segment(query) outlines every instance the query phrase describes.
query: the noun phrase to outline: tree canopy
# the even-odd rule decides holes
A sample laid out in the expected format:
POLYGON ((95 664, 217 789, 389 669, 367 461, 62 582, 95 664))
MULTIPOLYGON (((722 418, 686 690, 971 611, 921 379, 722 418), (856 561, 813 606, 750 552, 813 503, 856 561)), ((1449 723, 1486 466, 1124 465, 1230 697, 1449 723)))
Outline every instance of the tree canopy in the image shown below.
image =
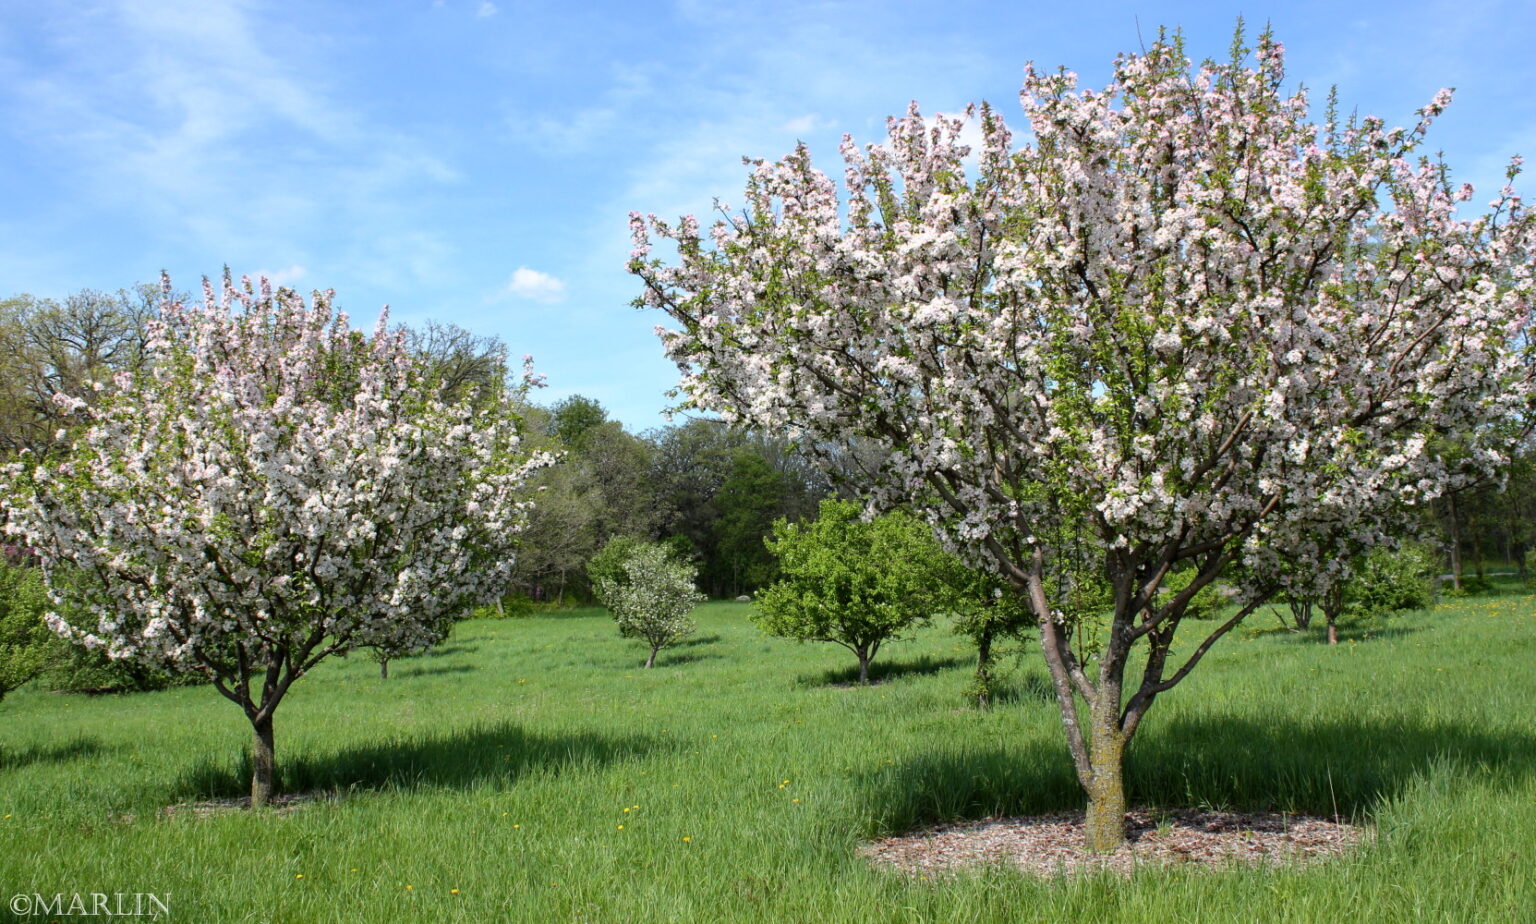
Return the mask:
POLYGON ((292 683, 332 653, 379 645, 405 651, 434 641, 441 619, 502 591, 527 506, 521 484, 549 458, 521 449, 517 420, 505 395, 478 405, 466 395, 445 404, 430 365, 382 315, 372 335, 355 330, 323 292, 310 304, 290 290, 238 287, 226 275, 221 293, 206 283, 202 305, 169 302, 149 327, 146 366, 137 374, 123 372, 93 405, 63 393, 54 400, 88 422, 60 457, 25 456, 8 468, 7 529, 36 551, 51 592, 82 614, 80 625, 50 613, 52 629, 118 659, 204 675, 243 710, 254 728, 252 803, 264 803, 273 787, 272 717, 292 683))
POLYGON ((1460 217, 1474 192, 1419 149, 1451 93, 1437 93, 1412 128, 1389 128, 1376 117, 1311 121, 1306 91, 1284 92, 1284 49, 1266 32, 1250 56, 1239 35, 1229 62, 1194 65, 1176 35, 1120 59, 1103 91, 1080 90, 1074 73, 1027 68, 1021 99, 1031 136, 1020 146, 998 112, 982 105, 980 150, 961 144, 962 119, 910 112, 889 122, 889 143, 861 148, 845 137, 842 194, 802 144, 780 162, 754 161, 741 212, 724 206, 714 227, 632 215, 633 270, 645 283, 639 303, 665 311, 678 325, 661 333, 689 404, 756 427, 801 432, 810 447, 864 442, 881 462, 871 486, 880 505, 915 504, 953 547, 989 567, 1031 602, 1077 775, 1089 797, 1091 842, 1107 850, 1123 840, 1123 751, 1155 699, 1185 678, 1211 646, 1296 573, 1326 577, 1334 565, 1323 552, 1346 534, 1372 545, 1395 526, 1402 504, 1423 504, 1501 463, 1511 425, 1531 411, 1532 216, 1509 186, 1478 217, 1460 217), (1233 564, 1243 577, 1238 608, 1175 661, 1172 642, 1191 599, 1233 564), (1097 633, 1056 606, 1080 582, 1085 562, 1109 587, 1112 615, 1097 633), (1195 572, 1183 591, 1159 603, 1161 585, 1180 568, 1195 572), (1132 648, 1146 648, 1140 678, 1126 678, 1132 648), (653 256, 653 237, 675 243, 676 258, 653 256), (1437 453, 1438 439, 1467 448, 1458 460, 1437 453))

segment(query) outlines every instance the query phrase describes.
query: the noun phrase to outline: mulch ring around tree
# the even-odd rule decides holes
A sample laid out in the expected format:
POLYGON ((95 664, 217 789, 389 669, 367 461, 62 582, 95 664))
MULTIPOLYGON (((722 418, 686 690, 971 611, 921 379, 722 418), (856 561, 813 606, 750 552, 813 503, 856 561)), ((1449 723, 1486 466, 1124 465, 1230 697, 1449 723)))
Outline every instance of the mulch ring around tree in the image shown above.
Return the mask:
POLYGON ((1111 854, 1093 854, 1086 849, 1083 812, 1012 817, 941 826, 864 845, 860 851, 876 865, 893 868, 908 875, 928 877, 951 874, 976 866, 1014 867, 1027 874, 1048 878, 1107 871, 1129 876, 1136 869, 1194 865, 1215 868, 1245 865, 1303 866, 1350 852, 1371 837, 1370 829, 1338 820, 1302 815, 1200 811, 1162 812, 1140 810, 1127 813, 1127 843, 1111 854))

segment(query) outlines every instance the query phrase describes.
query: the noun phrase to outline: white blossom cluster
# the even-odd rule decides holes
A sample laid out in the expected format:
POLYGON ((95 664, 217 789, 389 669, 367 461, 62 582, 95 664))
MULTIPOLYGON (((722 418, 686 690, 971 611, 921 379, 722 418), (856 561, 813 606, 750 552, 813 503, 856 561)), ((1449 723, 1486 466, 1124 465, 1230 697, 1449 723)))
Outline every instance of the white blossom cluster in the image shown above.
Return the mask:
POLYGON ((202 305, 167 304, 152 327, 148 366, 138 376, 120 375, 66 455, 54 460, 26 459, 9 467, 8 531, 38 551, 58 602, 86 615, 69 623, 56 613, 49 620, 56 632, 120 657, 242 684, 240 702, 256 700, 243 687, 257 663, 290 681, 326 654, 369 644, 407 651, 432 641, 441 619, 502 591, 528 505, 521 487, 529 472, 551 460, 521 450, 516 420, 504 398, 488 409, 439 402, 424 365, 382 315, 372 335, 353 330, 328 293, 316 293, 311 305, 293 291, 233 285, 226 276, 221 293, 205 281, 202 305), (70 562, 81 579, 61 586, 59 563, 70 562))
POLYGON ((861 148, 844 138, 844 189, 814 167, 804 145, 779 162, 754 161, 744 211, 729 211, 706 232, 691 215, 676 224, 633 214, 631 270, 646 282, 641 304, 664 310, 679 326, 657 332, 682 371, 685 400, 755 426, 804 432, 808 445, 864 440, 884 453, 871 487, 886 505, 920 499, 951 543, 1023 587, 1037 546, 1084 521, 1131 565, 1228 549, 1253 580, 1326 571, 1341 541, 1380 542, 1401 502, 1420 503, 1500 463, 1502 439, 1533 407, 1527 329, 1532 293, 1533 218, 1509 186, 1480 218, 1459 217, 1471 187, 1452 188, 1441 165, 1414 153, 1450 94, 1438 94, 1414 129, 1387 129, 1379 118, 1311 123, 1305 92, 1283 95, 1283 48, 1266 36, 1255 63, 1192 65, 1175 43, 1117 61, 1115 79, 1104 91, 1080 90, 1073 73, 1028 71, 1021 97, 1032 140, 1020 147, 996 111, 979 109, 984 141, 976 156, 960 142, 961 120, 910 113, 889 123, 889 143, 861 148), (675 259, 652 256, 653 236, 676 244, 675 259), (1464 450, 1456 466, 1435 449, 1446 439, 1464 450))

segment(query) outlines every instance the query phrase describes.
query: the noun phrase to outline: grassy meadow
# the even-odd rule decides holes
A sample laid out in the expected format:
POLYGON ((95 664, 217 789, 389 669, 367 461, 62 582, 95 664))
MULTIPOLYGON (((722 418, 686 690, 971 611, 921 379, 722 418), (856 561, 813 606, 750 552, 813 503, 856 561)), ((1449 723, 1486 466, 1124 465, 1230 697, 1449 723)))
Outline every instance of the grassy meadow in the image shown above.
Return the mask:
POLYGON ((364 655, 329 662, 297 684, 275 720, 279 770, 285 792, 335 790, 341 797, 284 814, 170 815, 162 807, 246 791, 248 723, 210 687, 91 697, 20 690, 0 707, 0 904, 16 893, 168 892, 172 922, 712 921, 1523 921, 1536 916, 1536 599, 1508 589, 1345 633, 1337 649, 1280 631, 1266 612, 1217 646, 1189 680, 1154 706, 1130 754, 1131 803, 1344 814, 1376 825, 1378 838, 1356 855, 1303 870, 1144 870, 1128 880, 1103 875, 1048 883, 997 868, 931 881, 871 869, 854 851, 860 841, 942 821, 1079 808, 1082 803, 1036 651, 1010 664, 999 707, 981 714, 963 698, 972 666, 964 640, 938 625, 881 651, 873 687, 849 687, 854 658, 841 647, 764 638, 747 621, 749 603, 710 603, 698 609, 699 633, 642 671, 643 647, 620 638, 601 609, 461 624, 438 652, 393 663, 388 681, 364 655))

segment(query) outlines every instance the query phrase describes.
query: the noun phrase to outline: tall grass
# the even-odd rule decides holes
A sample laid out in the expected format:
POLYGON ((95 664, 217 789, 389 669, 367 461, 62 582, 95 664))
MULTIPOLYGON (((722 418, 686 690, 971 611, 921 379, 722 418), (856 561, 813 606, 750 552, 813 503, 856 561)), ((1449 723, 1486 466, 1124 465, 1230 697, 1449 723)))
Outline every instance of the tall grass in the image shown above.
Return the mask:
POLYGON ((598 610, 463 624, 439 652, 399 663, 385 681, 366 657, 332 661, 298 683, 277 716, 277 754, 285 789, 339 794, 288 814, 164 815, 164 806, 244 793, 248 727, 238 710, 205 687, 93 698, 20 691, 0 706, 0 902, 16 893, 169 892, 173 921, 1107 921, 1358 920, 1515 921, 1536 918, 1536 671, 1536 599, 1514 594, 1465 600, 1346 635, 1337 649, 1272 628, 1266 616, 1218 646, 1189 680, 1155 706, 1130 754, 1130 799, 1135 805, 1228 807, 1346 815, 1377 825, 1378 839, 1355 856, 1304 870, 1144 870, 1133 877, 1041 882, 998 868, 931 882, 872 869, 854 852, 859 841, 939 821, 1080 808, 1054 705, 1033 651, 1007 676, 997 709, 980 714, 967 703, 971 652, 941 626, 882 652, 873 687, 848 686, 851 656, 838 647, 765 639, 747 623, 747 604, 713 603, 698 610, 699 634, 640 670, 645 653, 598 610))

